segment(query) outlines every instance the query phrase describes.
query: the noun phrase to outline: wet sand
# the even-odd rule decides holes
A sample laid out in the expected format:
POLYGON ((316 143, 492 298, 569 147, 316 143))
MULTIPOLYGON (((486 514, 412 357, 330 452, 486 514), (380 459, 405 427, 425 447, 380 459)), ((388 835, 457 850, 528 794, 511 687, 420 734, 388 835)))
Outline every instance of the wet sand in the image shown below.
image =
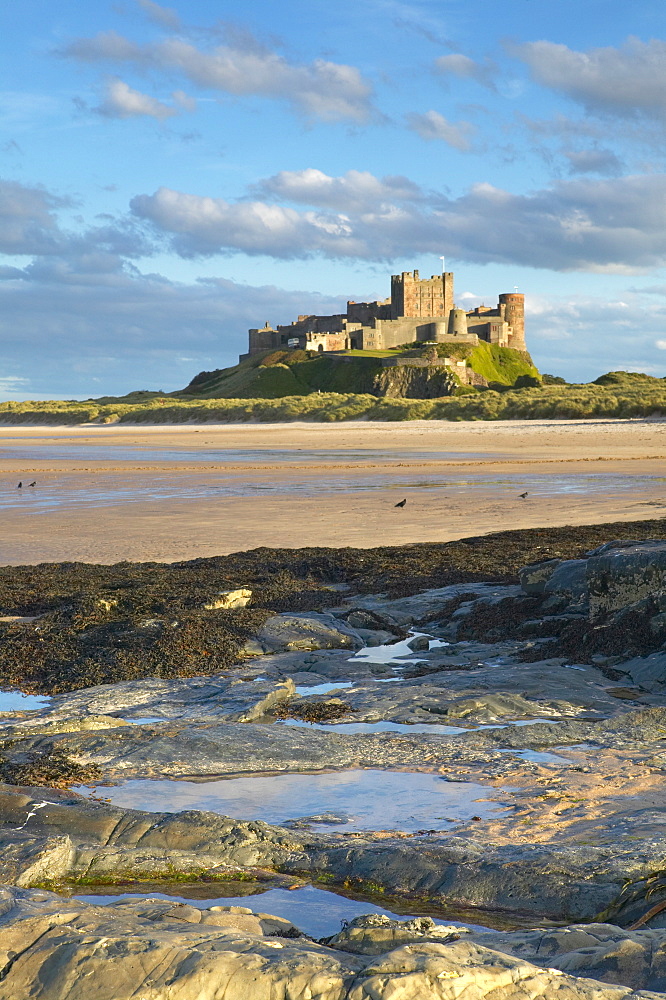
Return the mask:
POLYGON ((0 427, 0 512, 4 527, 0 562, 7 565, 48 561, 177 561, 265 546, 290 548, 309 545, 367 547, 425 541, 442 541, 504 529, 645 519, 666 512, 666 421, 587 421, 433 422, 314 424, 253 424, 214 426, 0 427), (393 506, 406 497, 404 509, 393 506))

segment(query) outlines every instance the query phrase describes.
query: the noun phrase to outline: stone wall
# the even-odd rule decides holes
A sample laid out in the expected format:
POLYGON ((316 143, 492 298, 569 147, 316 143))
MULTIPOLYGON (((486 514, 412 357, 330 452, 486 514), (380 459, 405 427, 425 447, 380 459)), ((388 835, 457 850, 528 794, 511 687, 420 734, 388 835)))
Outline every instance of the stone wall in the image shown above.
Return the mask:
POLYGON ((478 337, 473 331, 459 336, 451 337, 442 334, 439 328, 441 322, 434 317, 413 318, 404 317, 394 320, 377 320, 372 326, 364 326, 356 330, 348 330, 355 348, 367 350, 379 350, 397 347, 417 341, 425 342, 430 341, 444 342, 449 339, 461 343, 478 344, 478 337))
POLYGON ((391 319, 391 298, 382 301, 366 302, 360 302, 348 301, 347 306, 347 318, 349 322, 353 322, 362 325, 371 325, 374 320, 379 319, 391 319))

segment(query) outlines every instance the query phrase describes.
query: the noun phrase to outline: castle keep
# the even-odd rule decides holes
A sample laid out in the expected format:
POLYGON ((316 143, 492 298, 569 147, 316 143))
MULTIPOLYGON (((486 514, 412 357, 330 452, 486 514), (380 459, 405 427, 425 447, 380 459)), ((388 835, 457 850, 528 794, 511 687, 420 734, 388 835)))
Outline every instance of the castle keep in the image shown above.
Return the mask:
POLYGON ((349 300, 346 313, 327 316, 302 315, 288 326, 254 328, 249 330, 249 352, 240 359, 268 350, 296 348, 320 352, 334 352, 352 349, 381 350, 416 342, 463 342, 475 345, 481 341, 525 351, 524 324, 524 296, 516 292, 500 294, 497 307, 479 306, 468 312, 455 306, 453 272, 445 272, 423 280, 416 271, 391 276, 391 297, 381 301, 359 303, 349 300))

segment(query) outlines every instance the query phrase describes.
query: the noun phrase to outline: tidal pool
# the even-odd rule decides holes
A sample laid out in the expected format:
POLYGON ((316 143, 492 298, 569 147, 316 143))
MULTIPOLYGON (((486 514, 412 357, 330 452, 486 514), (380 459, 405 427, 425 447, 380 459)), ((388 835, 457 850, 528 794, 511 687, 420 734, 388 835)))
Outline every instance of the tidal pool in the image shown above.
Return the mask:
POLYGON ((281 723, 277 724, 317 729, 330 732, 348 734, 362 734, 386 732, 392 732, 412 734, 455 735, 470 731, 469 729, 438 724, 405 724, 386 721, 380 721, 372 723, 312 723, 295 719, 288 719, 281 723))
MULTIPOLYGON (((130 780, 120 785, 104 789, 104 797, 119 806, 141 810, 175 812, 185 810, 209 811, 243 820, 260 820, 276 825, 306 817, 314 827, 323 823, 327 831, 393 830, 411 832, 423 829, 447 829, 449 824, 469 820, 474 816, 484 818, 503 807, 493 798, 497 794, 492 788, 471 782, 448 782, 437 774, 427 773, 360 769, 310 774, 293 773, 268 776, 246 776, 212 781, 130 780)), ((90 794, 90 788, 78 787, 79 793, 90 794)))
MULTIPOLYGON (((371 723, 367 722, 349 723, 313 723, 297 719, 287 719, 275 724, 315 729, 330 732, 344 734, 363 734, 385 732, 391 732, 413 734, 417 733, 446 736, 482 730, 504 729, 513 726, 523 727, 543 723, 561 723, 563 719, 531 719, 489 724, 473 724, 463 727, 431 723, 400 723, 383 720, 371 723)), ((531 751, 516 751, 527 753, 531 751)))
MULTIPOLYGON (((282 889, 271 889, 258 893, 253 891, 251 895, 225 896, 205 899, 166 894, 154 891, 142 893, 125 893, 117 895, 77 895, 73 898, 97 905, 107 905, 122 899, 160 899, 186 903, 199 908, 207 908, 211 906, 245 906, 256 912, 262 912, 288 919, 309 936, 319 938, 332 935, 340 930, 343 922, 364 914, 375 913, 386 915, 393 919, 404 920, 425 914, 416 907, 407 914, 399 914, 370 902, 353 899, 309 885, 294 890, 282 889)), ((434 918, 437 924, 451 924, 485 930, 488 928, 454 920, 434 918)))
POLYGON ((524 760, 535 763, 547 763, 568 764, 572 763, 568 759, 553 753, 546 751, 537 751, 529 749, 497 749, 498 753, 513 754, 524 760))
POLYGON ((138 725, 159 723, 169 721, 166 717, 128 717, 123 720, 138 725))
POLYGON ((353 681, 341 681, 333 683, 323 683, 316 685, 307 686, 303 685, 296 686, 295 690, 296 694, 302 697, 317 695, 327 694, 333 691, 349 688, 353 685, 353 681))
MULTIPOLYGON (((437 735, 446 736, 475 731, 476 730, 435 724, 403 724, 384 721, 373 723, 325 724, 311 723, 300 720, 290 719, 278 724, 311 728, 343 734, 362 734, 386 732, 392 732, 437 735)), ((535 763, 571 763, 568 759, 546 751, 538 751, 530 749, 496 748, 495 752, 515 755, 524 760, 535 763)), ((506 726, 480 726, 476 729, 506 728, 506 726)), ((508 725, 518 725, 518 723, 512 723, 508 725)))
POLYGON ((0 713, 28 710, 34 711, 47 707, 51 699, 47 697, 24 694, 16 691, 6 691, 2 690, 0 693, 0 713))
POLYGON ((361 661, 368 663, 373 663, 387 665, 393 664, 402 666, 426 662, 423 657, 418 657, 418 651, 413 650, 408 644, 418 637, 425 636, 429 641, 429 649, 435 646, 449 645, 441 640, 436 640, 428 634, 414 631, 409 634, 408 638, 391 643, 374 646, 367 646, 360 649, 349 659, 350 663, 361 661))
POLYGON ((516 726, 520 727, 541 724, 559 724, 566 720, 559 718, 530 718, 532 719, 513 720, 503 723, 483 724, 471 727, 475 729, 501 729, 516 726))

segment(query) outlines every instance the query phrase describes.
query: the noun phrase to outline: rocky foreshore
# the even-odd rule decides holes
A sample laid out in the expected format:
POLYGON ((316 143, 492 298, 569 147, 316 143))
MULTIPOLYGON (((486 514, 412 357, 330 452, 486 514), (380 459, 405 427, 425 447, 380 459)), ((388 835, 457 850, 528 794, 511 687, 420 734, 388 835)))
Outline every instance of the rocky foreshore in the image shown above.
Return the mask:
MULTIPOLYGON (((27 996, 58 1000, 307 998, 589 997, 666 996, 666 849, 663 838, 666 797, 666 542, 627 537, 586 551, 570 544, 514 571, 459 575, 442 559, 436 572, 401 581, 387 550, 381 550, 387 588, 370 590, 377 562, 361 584, 361 555, 341 555, 327 580, 321 555, 316 582, 304 565, 298 590, 293 558, 280 585, 278 557, 273 553, 274 598, 255 604, 256 578, 210 580, 180 601, 183 613, 214 621, 191 667, 140 675, 141 649, 150 668, 162 647, 175 662, 178 617, 155 586, 144 594, 146 609, 128 623, 122 588, 63 595, 44 610, 33 581, 30 600, 8 606, 2 669, 18 677, 21 648, 39 651, 39 676, 52 678, 47 702, 0 715, 0 878, 6 887, 0 903, 0 998, 27 996), (181 898, 194 883, 214 900, 233 881, 267 885, 312 884, 399 906, 414 917, 401 922, 376 914, 356 919, 339 933, 315 940, 295 921, 243 907, 196 907, 176 900, 118 899, 102 906, 66 897, 94 889, 149 894, 144 885, 181 898), (64 649, 76 647, 79 676, 118 671, 118 679, 90 687, 56 680, 64 649), (223 663, 213 670, 204 654, 216 629, 227 638, 223 663), (432 923, 426 913, 457 924, 432 923)), ((195 658, 194 626, 179 648, 195 658)), ((35 690, 35 663, 30 663, 24 688, 35 690)), ((173 570, 194 580, 195 566, 173 570)))

